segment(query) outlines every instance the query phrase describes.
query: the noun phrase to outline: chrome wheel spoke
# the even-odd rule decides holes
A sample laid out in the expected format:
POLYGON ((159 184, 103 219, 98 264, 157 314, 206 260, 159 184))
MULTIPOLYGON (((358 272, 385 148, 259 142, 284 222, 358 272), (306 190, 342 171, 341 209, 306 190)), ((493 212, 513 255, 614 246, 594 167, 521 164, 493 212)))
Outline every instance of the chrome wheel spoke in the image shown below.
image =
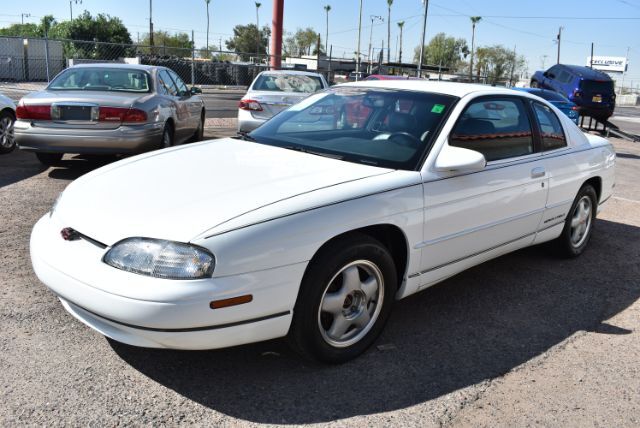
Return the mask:
POLYGON ((344 335, 347 331, 351 325, 351 322, 345 318, 342 314, 335 316, 331 326, 327 332, 330 337, 335 340, 340 340, 344 335))
POLYGON ((361 283, 361 289, 364 293, 366 297, 367 303, 372 300, 375 296, 378 289, 378 283, 374 276, 368 277, 368 279, 361 283))
POLYGON ((340 293, 330 293, 325 296, 322 302, 321 309, 322 311, 330 313, 335 315, 337 314, 341 314, 343 307, 345 296, 340 293))
POLYGON ((343 288, 351 292, 361 289, 361 284, 359 272, 357 266, 351 266, 343 271, 342 275, 343 279, 343 288))
POLYGON ((583 196, 581 200, 577 204, 570 223, 571 227, 570 233, 571 237, 571 242, 574 247, 579 247, 587 239, 591 224, 592 206, 592 200, 587 196, 583 196))

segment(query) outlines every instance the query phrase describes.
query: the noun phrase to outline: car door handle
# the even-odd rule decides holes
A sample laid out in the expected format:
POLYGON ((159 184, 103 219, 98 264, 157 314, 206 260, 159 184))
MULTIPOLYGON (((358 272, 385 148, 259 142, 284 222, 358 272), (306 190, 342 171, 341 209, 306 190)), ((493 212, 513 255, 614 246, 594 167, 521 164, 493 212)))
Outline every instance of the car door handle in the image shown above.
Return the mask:
POLYGON ((537 167, 531 170, 531 177, 533 178, 537 178, 544 177, 546 173, 544 168, 542 167, 537 167))

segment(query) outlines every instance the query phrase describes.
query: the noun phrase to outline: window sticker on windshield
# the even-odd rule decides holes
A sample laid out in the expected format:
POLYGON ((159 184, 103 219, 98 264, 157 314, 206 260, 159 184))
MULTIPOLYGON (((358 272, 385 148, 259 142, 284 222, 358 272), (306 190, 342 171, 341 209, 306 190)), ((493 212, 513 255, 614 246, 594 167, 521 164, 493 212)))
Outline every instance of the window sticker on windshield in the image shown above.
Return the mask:
POLYGON ((432 107, 431 112, 434 113, 441 114, 444 110, 445 109, 445 105, 441 104, 436 104, 432 107))

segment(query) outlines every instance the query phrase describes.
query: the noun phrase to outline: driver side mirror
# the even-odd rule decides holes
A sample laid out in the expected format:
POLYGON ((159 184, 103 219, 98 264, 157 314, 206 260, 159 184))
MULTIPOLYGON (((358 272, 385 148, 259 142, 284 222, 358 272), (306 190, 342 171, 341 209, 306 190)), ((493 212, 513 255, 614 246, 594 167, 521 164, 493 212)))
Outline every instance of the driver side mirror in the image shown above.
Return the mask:
POLYGON ((190 88, 190 94, 193 95, 197 95, 202 94, 202 89, 194 86, 190 88))
POLYGON ((446 144, 442 149, 437 158, 435 164, 435 170, 439 172, 474 172, 483 170, 486 166, 486 160, 483 154, 473 150, 452 146, 446 144))

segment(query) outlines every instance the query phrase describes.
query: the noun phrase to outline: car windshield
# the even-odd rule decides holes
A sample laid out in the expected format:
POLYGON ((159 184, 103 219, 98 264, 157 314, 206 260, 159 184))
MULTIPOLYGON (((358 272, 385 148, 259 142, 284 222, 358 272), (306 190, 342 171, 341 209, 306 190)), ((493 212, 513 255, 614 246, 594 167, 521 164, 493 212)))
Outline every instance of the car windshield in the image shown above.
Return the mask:
POLYGON ((247 138, 256 142, 343 160, 358 163, 397 169, 416 170, 423 155, 429 147, 450 111, 457 98, 439 94, 390 89, 351 87, 340 87, 313 95, 279 114, 251 133, 247 138))
POLYGON ((68 69, 56 77, 50 84, 47 89, 50 90, 80 90, 103 91, 113 91, 136 92, 144 93, 150 90, 149 76, 146 72, 139 70, 111 68, 83 67, 81 68, 72 68, 68 69))
POLYGON ((320 77, 300 74, 261 74, 256 80, 252 87, 252 90, 282 92, 289 92, 312 93, 323 89, 320 77))
POLYGON ((598 92, 613 93, 613 81, 604 81, 586 80, 582 80, 580 84, 581 89, 587 92, 598 92))

